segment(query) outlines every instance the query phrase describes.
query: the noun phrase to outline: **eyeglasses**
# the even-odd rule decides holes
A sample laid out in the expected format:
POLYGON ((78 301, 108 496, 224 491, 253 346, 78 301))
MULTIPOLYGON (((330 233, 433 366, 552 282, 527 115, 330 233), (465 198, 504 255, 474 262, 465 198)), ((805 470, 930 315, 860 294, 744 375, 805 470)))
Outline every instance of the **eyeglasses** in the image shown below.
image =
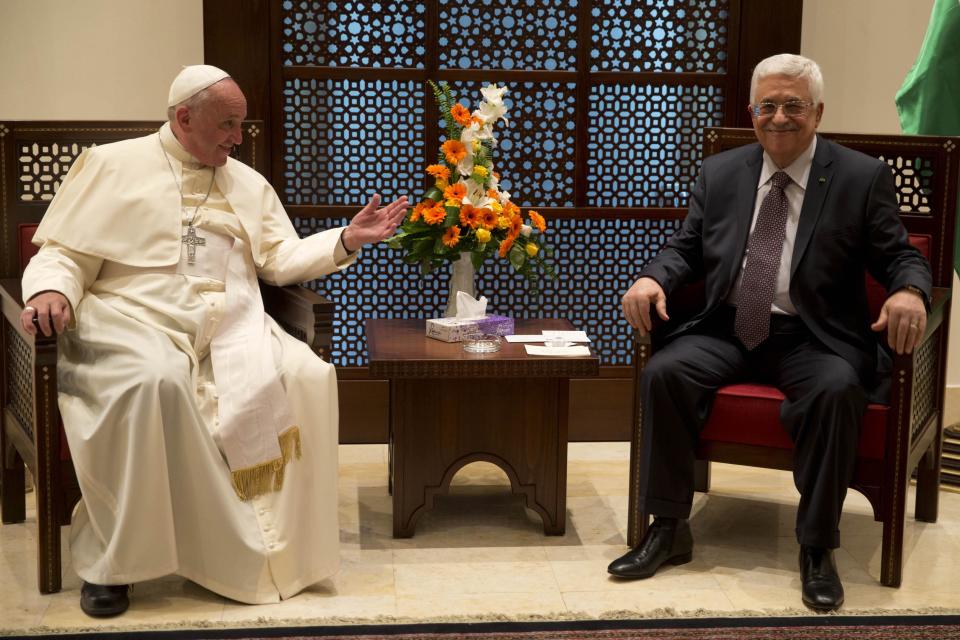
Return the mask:
POLYGON ((762 102, 758 104, 748 106, 748 109, 753 116, 758 118, 763 117, 772 117, 777 113, 778 109, 782 108, 784 115, 789 118, 796 118, 806 116, 810 107, 814 105, 812 102, 795 100, 782 103, 770 102, 762 102))

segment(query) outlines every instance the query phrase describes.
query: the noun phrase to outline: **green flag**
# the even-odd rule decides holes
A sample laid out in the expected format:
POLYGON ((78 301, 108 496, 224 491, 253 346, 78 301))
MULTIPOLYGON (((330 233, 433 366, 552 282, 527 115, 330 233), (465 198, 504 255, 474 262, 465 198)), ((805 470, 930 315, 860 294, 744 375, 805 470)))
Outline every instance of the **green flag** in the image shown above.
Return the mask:
MULTIPOLYGON (((918 57, 897 94, 895 99, 903 132, 907 134, 960 136, 960 0, 935 0, 928 28, 918 57)), ((960 274, 960 233, 956 233, 954 258, 956 271, 960 274)))

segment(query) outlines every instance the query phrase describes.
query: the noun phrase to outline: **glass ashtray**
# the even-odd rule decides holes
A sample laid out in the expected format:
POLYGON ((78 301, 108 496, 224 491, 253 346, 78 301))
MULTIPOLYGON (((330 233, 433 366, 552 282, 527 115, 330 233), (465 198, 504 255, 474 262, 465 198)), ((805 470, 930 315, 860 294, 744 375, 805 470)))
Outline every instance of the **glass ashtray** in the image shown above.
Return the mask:
POLYGON ((502 341, 500 336, 493 334, 479 334, 470 336, 464 339, 463 343, 463 350, 470 353, 491 353, 499 351, 501 348, 502 341))

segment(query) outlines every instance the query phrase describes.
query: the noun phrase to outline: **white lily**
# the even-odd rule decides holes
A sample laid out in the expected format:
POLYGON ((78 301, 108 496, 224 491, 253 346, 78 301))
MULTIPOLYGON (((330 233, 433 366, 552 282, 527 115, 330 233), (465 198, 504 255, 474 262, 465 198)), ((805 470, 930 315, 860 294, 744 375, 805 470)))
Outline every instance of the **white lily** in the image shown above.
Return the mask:
POLYGON ((526 224, 522 224, 520 230, 521 235, 525 237, 529 237, 532 232, 532 228, 531 226, 526 224))
POLYGON ((485 87, 481 88, 481 93, 486 101, 492 104, 502 105, 502 97, 507 91, 507 87, 499 87, 495 84, 492 84, 485 87))

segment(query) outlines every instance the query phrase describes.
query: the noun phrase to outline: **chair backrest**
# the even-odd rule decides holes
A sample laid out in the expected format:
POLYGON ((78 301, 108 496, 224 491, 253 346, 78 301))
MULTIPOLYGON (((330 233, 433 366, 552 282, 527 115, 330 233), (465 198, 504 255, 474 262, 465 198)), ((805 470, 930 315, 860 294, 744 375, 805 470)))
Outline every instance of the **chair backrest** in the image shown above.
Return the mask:
MULTIPOLYGON (((157 121, 98 121, 76 122, 46 121, 0 121, 0 232, 0 278, 20 277, 23 268, 35 250, 30 241, 36 227, 65 175, 76 158, 87 147, 155 133, 163 122, 157 121)), ((268 165, 266 156, 267 146, 259 135, 264 129, 261 121, 247 121, 243 123, 244 141, 234 152, 234 156, 264 174, 268 165)))
MULTIPOLYGON (((929 260, 932 268, 933 286, 951 288, 954 266, 954 223, 958 210, 958 180, 960 176, 960 138, 924 136, 847 134, 821 133, 823 137, 886 162, 894 174, 901 217, 913 243, 929 260)), ((745 128, 709 128, 705 131, 703 153, 705 157, 733 148, 756 142, 754 130, 745 128)), ((886 295, 884 289, 867 275, 868 281, 868 297, 872 312, 877 313, 886 295)))

